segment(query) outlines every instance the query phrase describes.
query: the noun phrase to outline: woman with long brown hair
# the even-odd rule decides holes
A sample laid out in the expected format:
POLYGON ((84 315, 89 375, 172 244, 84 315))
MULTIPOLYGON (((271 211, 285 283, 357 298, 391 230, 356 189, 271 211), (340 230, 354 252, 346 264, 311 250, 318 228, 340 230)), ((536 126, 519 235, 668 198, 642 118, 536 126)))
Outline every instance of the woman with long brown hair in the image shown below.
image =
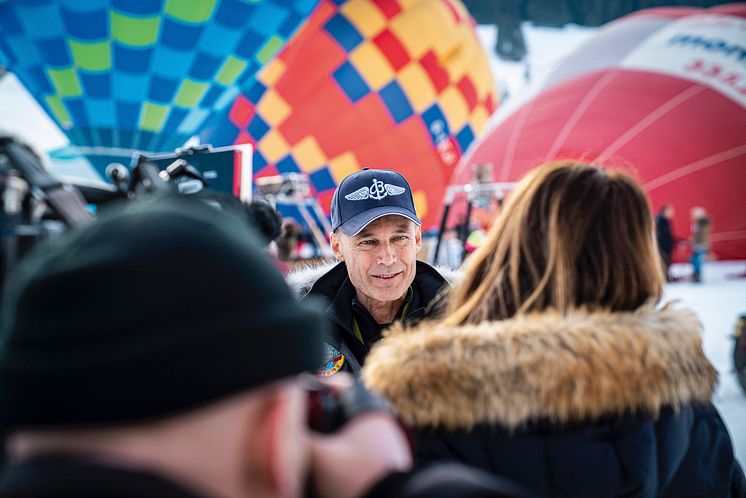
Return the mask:
POLYGON ((421 462, 443 459, 461 460, 514 479, 545 496, 745 496, 744 474, 735 459, 727 431, 711 401, 718 374, 702 352, 700 321, 689 311, 659 306, 664 280, 653 236, 653 223, 648 201, 637 182, 625 173, 570 161, 545 165, 530 172, 512 193, 483 245, 465 264, 463 277, 451 295, 442 322, 422 324, 417 329, 392 331, 370 354, 362 375, 367 386, 389 398, 403 421, 414 429, 421 462))

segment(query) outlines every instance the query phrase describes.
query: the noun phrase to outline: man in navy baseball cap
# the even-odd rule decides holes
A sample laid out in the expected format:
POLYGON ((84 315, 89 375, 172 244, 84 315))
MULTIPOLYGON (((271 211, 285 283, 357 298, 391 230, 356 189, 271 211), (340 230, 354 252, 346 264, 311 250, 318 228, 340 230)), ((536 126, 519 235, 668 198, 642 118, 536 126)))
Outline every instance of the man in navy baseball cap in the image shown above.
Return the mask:
POLYGON ((394 171, 366 168, 345 178, 339 185, 333 196, 331 208, 332 231, 330 238, 332 249, 339 263, 319 276, 319 270, 307 270, 292 276, 291 281, 307 296, 321 296, 329 302, 325 312, 335 329, 325 344, 324 362, 320 369, 321 374, 330 375, 340 371, 359 372, 370 348, 381 336, 382 329, 397 321, 415 321, 425 316, 428 305, 445 283, 444 278, 432 267, 416 259, 416 255, 421 246, 421 222, 416 212, 411 187, 403 176, 394 171))

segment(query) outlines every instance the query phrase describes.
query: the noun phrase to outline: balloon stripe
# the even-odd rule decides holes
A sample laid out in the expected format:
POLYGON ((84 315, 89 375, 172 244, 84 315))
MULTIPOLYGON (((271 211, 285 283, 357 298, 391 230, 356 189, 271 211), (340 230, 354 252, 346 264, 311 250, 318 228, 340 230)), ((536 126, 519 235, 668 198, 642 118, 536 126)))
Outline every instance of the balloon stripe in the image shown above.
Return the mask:
POLYGON ((526 123, 536 101, 536 99, 534 99, 523 107, 519 112, 515 126, 511 130, 505 151, 503 161, 499 166, 500 168, 499 181, 504 182, 510 177, 512 165, 517 148, 517 144, 526 123))
POLYGON ((741 240, 746 239, 746 230, 741 231, 717 232, 712 232, 710 238, 711 242, 718 242, 732 240, 741 240))
POLYGON ((692 98, 704 90, 704 87, 695 84, 675 96, 662 104, 619 137, 610 145, 600 153, 596 161, 602 163, 610 157, 626 144, 637 136, 654 123, 671 111, 688 100, 692 98))
POLYGON ((617 74, 618 70, 612 69, 604 73, 602 77, 598 80, 588 92, 580 103, 579 103, 558 133, 554 141, 550 147, 544 159, 545 162, 555 159, 559 151, 583 115, 606 86, 617 74))
POLYGON ((643 184, 643 189, 648 192, 701 170, 738 157, 746 154, 746 144, 721 152, 677 168, 665 174, 655 178, 643 184))

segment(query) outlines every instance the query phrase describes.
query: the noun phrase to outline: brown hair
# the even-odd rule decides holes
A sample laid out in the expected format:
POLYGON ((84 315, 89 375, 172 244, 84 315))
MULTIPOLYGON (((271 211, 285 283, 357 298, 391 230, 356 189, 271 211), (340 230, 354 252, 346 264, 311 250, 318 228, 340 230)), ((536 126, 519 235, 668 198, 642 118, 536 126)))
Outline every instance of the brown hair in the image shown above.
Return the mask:
POLYGON ((574 161, 563 161, 540 166, 529 173, 509 196, 502 212, 494 223, 483 245, 466 262, 465 275, 451 297, 445 317, 446 323, 459 324, 505 319, 517 314, 553 308, 563 313, 574 308, 600 309, 632 311, 649 300, 660 301, 663 284, 663 277, 653 237, 653 224, 648 200, 636 181, 623 172, 606 170, 574 161))

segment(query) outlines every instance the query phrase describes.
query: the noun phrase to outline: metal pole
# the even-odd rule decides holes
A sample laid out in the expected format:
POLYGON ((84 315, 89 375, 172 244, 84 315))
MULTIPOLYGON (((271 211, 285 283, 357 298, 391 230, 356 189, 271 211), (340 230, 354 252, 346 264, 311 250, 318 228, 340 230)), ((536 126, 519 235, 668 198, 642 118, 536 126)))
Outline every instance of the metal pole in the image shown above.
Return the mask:
POLYGON ((438 259, 440 251, 443 234, 448 216, 451 208, 451 204, 445 204, 443 214, 440 223, 433 260, 432 262, 436 265, 438 264, 438 259))
POLYGON ((433 264, 437 264, 443 235, 449 212, 454 200, 456 193, 463 190, 463 186, 459 185, 454 185, 447 187, 443 203, 444 203, 444 211, 441 220, 436 243, 436 246, 432 262, 433 264))
POLYGON ((471 196, 469 196, 467 204, 467 208, 464 223, 461 240, 462 241, 463 253, 461 254, 465 254, 466 250, 466 243, 468 238, 469 232, 470 222, 473 205, 473 200, 471 196))

